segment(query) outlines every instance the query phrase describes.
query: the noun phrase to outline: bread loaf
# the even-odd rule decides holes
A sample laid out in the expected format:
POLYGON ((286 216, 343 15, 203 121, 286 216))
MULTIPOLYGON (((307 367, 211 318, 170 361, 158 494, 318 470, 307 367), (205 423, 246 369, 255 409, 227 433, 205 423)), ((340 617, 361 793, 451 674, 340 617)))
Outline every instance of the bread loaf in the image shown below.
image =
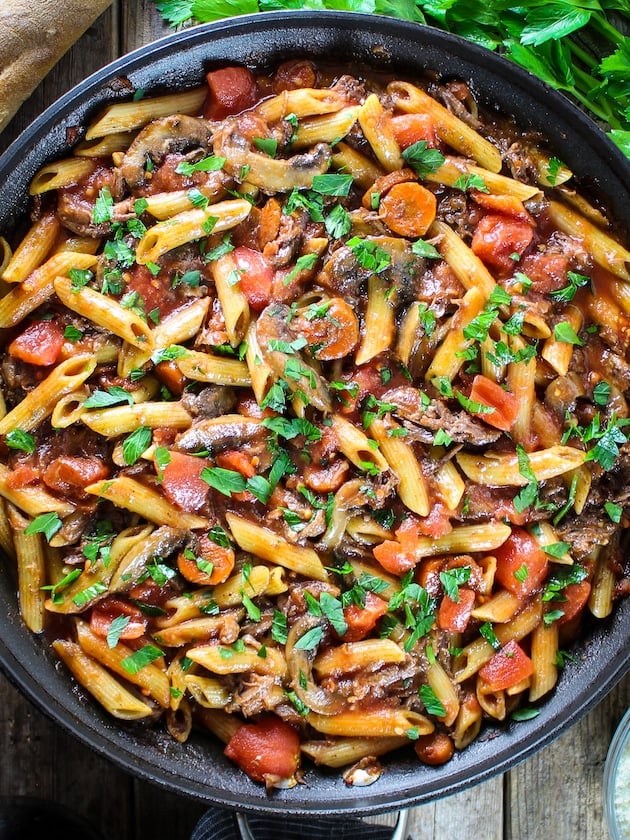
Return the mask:
POLYGON ((11 118, 40 82, 69 48, 110 4, 111 0, 3 0, 0 4, 0 131, 4 128, 11 118))

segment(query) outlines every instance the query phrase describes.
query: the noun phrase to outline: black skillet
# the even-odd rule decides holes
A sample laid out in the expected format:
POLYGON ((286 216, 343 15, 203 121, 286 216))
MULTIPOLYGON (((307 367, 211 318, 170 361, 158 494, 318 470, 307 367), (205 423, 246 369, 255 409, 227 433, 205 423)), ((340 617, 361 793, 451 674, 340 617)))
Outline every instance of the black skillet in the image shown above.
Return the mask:
MULTIPOLYGON (((196 86, 211 67, 238 62, 253 66, 273 65, 284 58, 308 56, 362 64, 375 68, 415 74, 427 69, 467 81, 482 101, 517 117, 522 127, 544 132, 555 154, 584 179, 591 192, 605 197, 616 219, 630 221, 630 164, 596 125, 564 98, 516 66, 468 42, 433 29, 382 17, 330 12, 285 12, 261 14, 201 26, 174 34, 123 57, 87 79, 53 105, 27 129, 0 159, 0 231, 7 231, 25 209, 27 186, 33 174, 45 161, 65 154, 78 126, 84 125, 106 102, 129 97, 129 87, 119 82, 122 76, 136 89, 152 92, 196 86)), ((244 810, 304 814, 361 813, 391 810, 455 792, 511 767, 546 744, 578 720, 605 696, 630 667, 630 597, 602 622, 572 651, 578 661, 563 670, 557 689, 534 720, 486 728, 479 740, 439 769, 419 765, 411 750, 385 759, 386 771, 378 782, 369 788, 347 788, 338 773, 306 768, 306 784, 269 796, 223 757, 220 745, 210 737, 197 735, 181 746, 158 728, 121 724, 106 716, 83 692, 73 687, 69 676, 50 653, 45 639, 32 636, 21 623, 17 609, 15 579, 6 565, 0 565, 0 666, 30 700, 80 740, 131 773, 180 794, 244 810)))

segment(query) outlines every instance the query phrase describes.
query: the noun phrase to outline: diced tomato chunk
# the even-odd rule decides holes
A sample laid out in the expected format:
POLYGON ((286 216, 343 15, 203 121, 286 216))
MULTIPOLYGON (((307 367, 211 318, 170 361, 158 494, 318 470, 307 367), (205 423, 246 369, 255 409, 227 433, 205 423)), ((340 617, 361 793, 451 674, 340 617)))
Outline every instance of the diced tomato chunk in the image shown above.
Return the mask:
POLYGON ((482 217, 475 229, 471 244, 472 251, 487 265, 492 268, 507 272, 514 270, 515 260, 519 258, 531 242, 533 237, 533 229, 529 223, 497 214, 492 213, 482 217))
POLYGON ((254 780, 271 786, 275 783, 293 779, 298 768, 300 760, 300 739, 298 733, 292 726, 276 716, 267 716, 254 723, 243 724, 229 741, 224 751, 226 756, 233 761, 254 780))
POLYGON ((553 608, 561 610, 563 614, 556 622, 560 626, 567 623, 579 615, 586 605, 590 595, 591 589, 591 584, 587 579, 578 583, 570 584, 563 589, 562 594, 565 600, 553 604, 553 608))
POLYGON ((64 494, 75 496, 77 489, 81 491, 90 484, 107 478, 109 474, 107 466, 98 458, 59 456, 50 463, 43 474, 43 480, 46 485, 55 491, 64 494))
MULTIPOLYGON (((205 503, 209 490, 209 486, 200 476, 204 468, 208 466, 208 462, 203 459, 181 453, 171 451, 169 463, 164 468, 161 474, 163 491, 168 500, 177 505, 184 511, 198 511, 205 503)), ((156 471, 160 474, 159 469, 156 464, 156 471)))
POLYGON ((378 620, 388 611, 388 603, 371 591, 367 591, 363 608, 353 603, 344 608, 344 615, 348 628, 343 637, 344 641, 349 642, 359 641, 374 629, 378 620))
POLYGON ((533 665, 531 660, 525 653, 515 640, 511 640, 492 657, 479 671, 479 676, 491 691, 498 691, 508 689, 531 676, 533 672, 533 665))
POLYGON ((257 102, 259 95, 256 79, 251 71, 243 67, 228 67, 209 72, 206 77, 209 90, 209 96, 204 111, 204 118, 211 120, 219 120, 231 115, 237 114, 246 109, 251 107, 257 102))
POLYGON ((240 286, 252 309, 257 312, 261 311, 270 303, 272 283, 274 278, 274 272, 261 252, 243 246, 239 246, 233 250, 233 257, 240 275, 240 286))
POLYGON ((493 551, 497 564, 495 578, 502 586, 518 598, 523 599, 541 586, 546 577, 548 569, 548 563, 547 556, 533 537, 524 529, 515 527, 506 541, 498 548, 493 551))
POLYGON ((479 374, 474 377, 470 396, 471 400, 493 409, 492 413, 482 412, 476 414, 487 423, 503 431, 509 431, 517 417, 519 406, 517 397, 510 392, 505 390, 486 376, 479 374))
POLYGON ((456 601, 445 595, 440 604, 438 612, 438 626, 444 631, 461 633, 465 631, 467 627, 475 601, 475 591, 465 588, 459 588, 458 595, 459 600, 456 601))
POLYGON ((535 252, 525 256, 518 266, 518 270, 527 276, 532 282, 532 289, 542 293, 547 293, 561 289, 567 285, 567 275, 569 264, 569 257, 563 254, 544 252, 535 252))
POLYGON ((34 321, 18 336, 9 344, 9 354, 15 358, 31 364, 45 366, 54 364, 57 360, 64 342, 64 334, 62 329, 56 321, 34 321))
POLYGON ((90 620, 90 628, 95 635, 106 638, 111 627, 113 621, 121 616, 128 617, 129 621, 117 637, 123 640, 140 638, 146 632, 147 619, 140 609, 127 601, 114 597, 108 597, 95 605, 92 609, 90 620))

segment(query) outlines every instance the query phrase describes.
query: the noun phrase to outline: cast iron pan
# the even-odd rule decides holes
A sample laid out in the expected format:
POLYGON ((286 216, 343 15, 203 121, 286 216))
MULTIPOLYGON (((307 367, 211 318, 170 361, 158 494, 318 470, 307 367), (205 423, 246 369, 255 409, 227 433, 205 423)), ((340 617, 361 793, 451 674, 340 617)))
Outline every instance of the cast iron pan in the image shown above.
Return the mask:
MULTIPOLYGON (((478 47, 437 30, 382 17, 330 12, 292 12, 260 14, 211 24, 176 33, 119 59, 83 82, 40 116, 0 159, 0 231, 7 231, 25 209, 27 184, 44 161, 67 153, 68 138, 107 102, 129 96, 129 89, 120 85, 120 76, 148 92, 197 86, 209 68, 234 61, 258 66, 273 65, 284 58, 307 55, 418 74, 425 68, 468 81, 480 99, 516 116, 523 127, 540 130, 548 137, 555 154, 576 172, 588 174, 589 188, 606 197, 616 219, 630 221, 630 164, 597 127, 562 96, 519 68, 478 47)), ((337 773, 307 768, 305 784, 270 796, 227 761, 214 738, 198 735, 182 746, 159 729, 122 724, 107 717, 80 689, 73 689, 69 675, 51 655, 45 640, 31 635, 21 623, 16 604, 16 587, 12 572, 0 564, 0 665, 27 697, 79 739, 134 775, 197 799, 246 810, 279 811, 293 815, 378 812, 418 803, 457 791, 511 767, 552 740, 600 701, 629 668, 630 597, 573 650, 578 662, 564 669, 552 698, 540 705, 540 715, 531 721, 486 728, 480 739, 441 768, 421 766, 410 751, 386 759, 386 773, 370 788, 347 788, 337 773)))

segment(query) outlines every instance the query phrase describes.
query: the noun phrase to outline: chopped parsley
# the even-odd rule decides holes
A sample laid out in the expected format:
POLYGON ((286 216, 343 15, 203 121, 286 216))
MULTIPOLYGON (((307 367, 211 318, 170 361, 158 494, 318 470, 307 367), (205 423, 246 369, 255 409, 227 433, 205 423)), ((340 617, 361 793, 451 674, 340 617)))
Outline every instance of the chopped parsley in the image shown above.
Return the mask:
POLYGON ((420 178, 425 178, 426 176, 435 172, 442 166, 445 160, 444 156, 436 149, 427 147, 427 141, 421 140, 411 145, 401 152, 403 159, 407 162, 420 178))

